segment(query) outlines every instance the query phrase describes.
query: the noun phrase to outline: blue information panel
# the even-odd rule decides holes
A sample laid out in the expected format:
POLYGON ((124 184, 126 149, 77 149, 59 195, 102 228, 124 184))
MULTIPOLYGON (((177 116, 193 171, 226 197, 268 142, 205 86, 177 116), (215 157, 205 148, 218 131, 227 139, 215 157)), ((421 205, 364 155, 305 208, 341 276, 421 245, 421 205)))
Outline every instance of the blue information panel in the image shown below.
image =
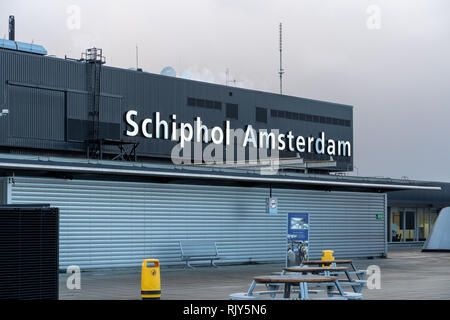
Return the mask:
POLYGON ((309 213, 288 213, 288 241, 309 241, 309 213))

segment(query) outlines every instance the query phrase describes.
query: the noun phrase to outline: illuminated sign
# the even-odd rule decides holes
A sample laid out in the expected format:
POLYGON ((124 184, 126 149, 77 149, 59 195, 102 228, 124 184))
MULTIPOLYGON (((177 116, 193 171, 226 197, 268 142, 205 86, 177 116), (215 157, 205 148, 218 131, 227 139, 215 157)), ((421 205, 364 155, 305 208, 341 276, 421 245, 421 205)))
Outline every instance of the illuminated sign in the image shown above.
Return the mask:
POLYGON ((278 149, 278 151, 289 151, 293 152, 325 154, 331 156, 341 156, 350 157, 352 152, 350 141, 341 140, 327 139, 325 132, 320 132, 318 137, 313 137, 295 136, 292 130, 286 133, 279 133, 278 129, 269 132, 265 129, 261 129, 258 133, 250 124, 244 129, 231 129, 231 125, 230 121, 225 121, 225 129, 218 126, 210 128, 203 124, 200 117, 196 117, 194 124, 182 122, 178 124, 176 115, 172 114, 169 121, 162 120, 159 112, 155 112, 154 119, 148 118, 138 120, 138 111, 131 110, 126 113, 126 122, 129 127, 125 134, 130 137, 141 135, 149 139, 161 139, 179 142, 182 149, 189 142, 221 144, 230 145, 236 136, 236 132, 242 132, 242 147, 250 146, 255 148, 278 149))

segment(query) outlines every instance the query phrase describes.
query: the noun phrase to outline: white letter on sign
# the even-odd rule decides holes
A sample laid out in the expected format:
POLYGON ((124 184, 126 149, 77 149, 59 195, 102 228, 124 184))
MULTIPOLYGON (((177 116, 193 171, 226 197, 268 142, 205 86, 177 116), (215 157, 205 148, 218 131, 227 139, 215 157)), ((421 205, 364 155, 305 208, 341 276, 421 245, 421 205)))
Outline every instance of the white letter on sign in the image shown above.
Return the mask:
POLYGON ((139 127, 137 123, 134 121, 133 121, 132 117, 137 116, 137 111, 133 110, 131 110, 126 113, 126 120, 127 124, 131 126, 135 130, 131 131, 128 131, 126 132, 127 136, 131 136, 133 137, 137 135, 139 131, 139 127))

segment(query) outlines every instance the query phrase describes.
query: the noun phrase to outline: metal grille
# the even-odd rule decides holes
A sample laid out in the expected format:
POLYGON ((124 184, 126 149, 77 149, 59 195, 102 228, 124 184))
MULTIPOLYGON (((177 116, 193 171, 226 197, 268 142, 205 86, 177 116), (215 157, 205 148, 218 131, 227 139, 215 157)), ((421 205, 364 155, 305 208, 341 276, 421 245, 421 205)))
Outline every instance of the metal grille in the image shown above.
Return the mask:
POLYGON ((21 300, 38 299, 58 299, 58 209, 46 207, 7 207, 0 207, 0 299, 17 299, 21 300))

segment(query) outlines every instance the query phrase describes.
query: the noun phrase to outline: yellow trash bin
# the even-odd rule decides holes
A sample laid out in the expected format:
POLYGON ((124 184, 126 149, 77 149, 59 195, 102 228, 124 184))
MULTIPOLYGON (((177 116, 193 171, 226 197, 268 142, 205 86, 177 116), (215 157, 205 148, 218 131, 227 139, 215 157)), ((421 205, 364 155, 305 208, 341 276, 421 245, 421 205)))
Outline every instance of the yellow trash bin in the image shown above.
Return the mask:
MULTIPOLYGON (((321 259, 323 261, 334 261, 335 259, 333 255, 334 251, 332 250, 324 250, 322 251, 323 255, 321 259)), ((329 264, 325 265, 325 264, 321 266, 324 267, 330 267, 333 265, 329 264)))
POLYGON ((141 296, 142 300, 147 299, 159 300, 161 296, 161 290, 160 269, 159 260, 155 259, 147 259, 142 261, 141 284, 141 296))

